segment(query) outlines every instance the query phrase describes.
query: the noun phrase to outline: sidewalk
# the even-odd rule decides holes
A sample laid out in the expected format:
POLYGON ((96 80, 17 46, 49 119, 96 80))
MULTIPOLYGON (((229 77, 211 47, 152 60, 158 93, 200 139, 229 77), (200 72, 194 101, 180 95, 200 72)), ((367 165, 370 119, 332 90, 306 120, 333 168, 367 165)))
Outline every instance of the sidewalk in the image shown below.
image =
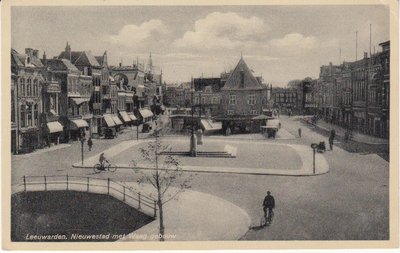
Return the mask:
MULTIPOLYGON (((244 210, 230 202, 216 196, 196 191, 186 190, 177 195, 177 197, 168 202, 164 206, 164 215, 165 237, 166 241, 201 241, 236 240, 240 239, 249 230, 251 223, 251 219, 244 210)), ((158 216, 156 220, 144 226, 128 235, 119 241, 158 241, 159 227, 158 216)), ((128 185, 134 187, 136 191, 145 192, 149 195, 157 196, 155 188, 150 185, 137 185, 137 183, 125 183, 128 185)), ((179 189, 171 187, 167 193, 174 195, 179 189)))
MULTIPOLYGON (((263 168, 228 167, 220 166, 197 166, 191 165, 185 166, 181 166, 182 171, 193 172, 216 173, 266 175, 297 176, 308 176, 324 174, 329 172, 329 166, 323 154, 316 153, 315 160, 315 174, 313 171, 313 154, 308 146, 291 144, 279 144, 260 142, 256 142, 260 145, 286 145, 295 150, 301 159, 302 164, 300 169, 295 169, 283 168, 279 169, 263 168)), ((141 140, 139 141, 124 141, 104 151, 105 156, 111 158, 124 151, 134 146, 147 141, 145 140, 141 140)), ((74 168, 92 169, 94 165, 98 162, 98 158, 100 154, 97 154, 84 160, 84 165, 82 166, 80 162, 73 164, 74 168)), ((150 170, 154 169, 153 165, 145 164, 137 164, 135 168, 146 170, 150 170)), ((134 165, 128 164, 115 163, 115 166, 119 169, 132 169, 134 165)), ((239 144, 248 143, 248 141, 234 140, 227 140, 227 143, 232 144, 239 144)), ((219 138, 214 139, 210 137, 208 141, 220 142, 219 138)))
MULTIPOLYGON (((376 145, 383 144, 389 144, 389 140, 372 136, 367 135, 356 132, 353 132, 353 135, 352 140, 361 143, 376 145)), ((333 129, 335 129, 336 135, 342 137, 340 138, 344 138, 344 136, 346 131, 347 130, 342 127, 332 124, 330 124, 322 120, 318 120, 316 124, 311 123, 308 118, 303 118, 303 120, 310 124, 311 124, 319 128, 328 132, 329 132, 333 129)))
POLYGON ((64 143, 56 145, 50 147, 46 147, 39 149, 34 150, 33 152, 24 154, 12 155, 16 160, 21 159, 23 159, 37 155, 43 154, 46 153, 57 150, 63 149, 71 146, 72 145, 67 143, 64 143))

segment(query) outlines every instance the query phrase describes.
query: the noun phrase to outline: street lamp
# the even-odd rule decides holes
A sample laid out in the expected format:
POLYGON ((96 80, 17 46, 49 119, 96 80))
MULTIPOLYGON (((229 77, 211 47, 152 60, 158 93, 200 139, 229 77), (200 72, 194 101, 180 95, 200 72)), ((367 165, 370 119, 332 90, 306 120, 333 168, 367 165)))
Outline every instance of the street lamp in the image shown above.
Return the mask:
POLYGON ((318 144, 317 143, 313 143, 312 145, 311 143, 311 147, 313 150, 313 174, 315 174, 315 157, 316 149, 318 148, 318 144))
POLYGON ((81 144, 81 164, 83 167, 84 161, 84 146, 85 138, 83 137, 82 136, 80 140, 81 144))
POLYGON ((193 79, 192 81, 191 98, 191 129, 190 146, 190 155, 194 157, 196 156, 196 147, 197 141, 196 137, 194 133, 194 96, 193 79))

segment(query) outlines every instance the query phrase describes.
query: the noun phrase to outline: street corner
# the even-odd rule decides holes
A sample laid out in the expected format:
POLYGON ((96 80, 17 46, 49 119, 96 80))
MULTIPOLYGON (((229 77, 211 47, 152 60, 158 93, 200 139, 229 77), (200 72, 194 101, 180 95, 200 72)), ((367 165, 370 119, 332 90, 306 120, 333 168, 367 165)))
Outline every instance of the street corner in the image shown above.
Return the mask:
POLYGON ((312 148, 309 147, 305 145, 300 145, 288 144, 288 146, 292 147, 297 153, 300 157, 302 161, 302 168, 299 170, 295 171, 298 176, 308 176, 319 175, 324 174, 329 172, 329 164, 325 158, 323 153, 315 152, 315 158, 312 148))
MULTIPOLYGON (((173 241, 210 240, 238 240, 248 232, 251 224, 251 220, 248 214, 240 207, 226 200, 213 195, 191 190, 187 190, 178 194, 176 198, 165 204, 164 209, 165 239, 173 241)), ((122 241, 154 241, 158 240, 159 230, 159 223, 157 219, 124 238, 122 241), (140 237, 137 235, 146 235, 140 237)), ((151 193, 153 189, 150 187, 139 187, 143 190, 146 189, 151 193)))

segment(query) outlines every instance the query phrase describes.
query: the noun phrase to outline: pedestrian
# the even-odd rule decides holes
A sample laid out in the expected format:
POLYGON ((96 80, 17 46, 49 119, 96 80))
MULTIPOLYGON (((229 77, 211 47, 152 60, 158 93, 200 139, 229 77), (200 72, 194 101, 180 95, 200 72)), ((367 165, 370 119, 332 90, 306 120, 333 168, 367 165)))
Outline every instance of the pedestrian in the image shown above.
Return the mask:
POLYGON ((301 138, 302 130, 300 127, 298 130, 299 138, 301 138))
POLYGON ((267 197, 266 195, 263 202, 263 206, 264 216, 265 217, 267 222, 270 223, 272 222, 273 209, 275 208, 275 201, 273 196, 272 196, 270 191, 267 191, 267 197))
POLYGON ((329 137, 329 140, 330 150, 333 151, 333 144, 335 136, 335 133, 333 132, 332 131, 329 137))
POLYGON ((93 144, 93 142, 90 136, 87 143, 88 144, 89 150, 90 151, 91 151, 93 144))

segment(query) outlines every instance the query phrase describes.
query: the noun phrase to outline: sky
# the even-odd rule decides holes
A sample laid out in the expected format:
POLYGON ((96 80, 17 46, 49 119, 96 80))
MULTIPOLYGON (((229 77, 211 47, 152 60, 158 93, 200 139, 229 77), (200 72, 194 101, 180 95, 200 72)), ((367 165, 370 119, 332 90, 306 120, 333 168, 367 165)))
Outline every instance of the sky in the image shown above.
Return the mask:
POLYGON ((190 81, 191 77, 217 77, 220 73, 234 68, 242 54, 244 59, 257 76, 262 76, 266 82, 278 86, 285 86, 288 81, 307 77, 318 78, 320 65, 337 64, 341 61, 354 61, 356 57, 356 34, 357 30, 358 60, 362 57, 364 51, 369 53, 370 37, 370 23, 372 27, 372 52, 381 50, 379 43, 389 40, 389 9, 384 6, 312 6, 126 6, 18 7, 12 7, 11 18, 12 47, 22 54, 27 47, 39 49, 41 56, 45 50, 48 59, 56 56, 65 49, 66 41, 70 43, 72 51, 90 50, 94 55, 101 55, 107 50, 109 65, 130 65, 137 60, 147 63, 151 51, 153 64, 162 69, 164 80, 168 83, 178 83, 190 81))

